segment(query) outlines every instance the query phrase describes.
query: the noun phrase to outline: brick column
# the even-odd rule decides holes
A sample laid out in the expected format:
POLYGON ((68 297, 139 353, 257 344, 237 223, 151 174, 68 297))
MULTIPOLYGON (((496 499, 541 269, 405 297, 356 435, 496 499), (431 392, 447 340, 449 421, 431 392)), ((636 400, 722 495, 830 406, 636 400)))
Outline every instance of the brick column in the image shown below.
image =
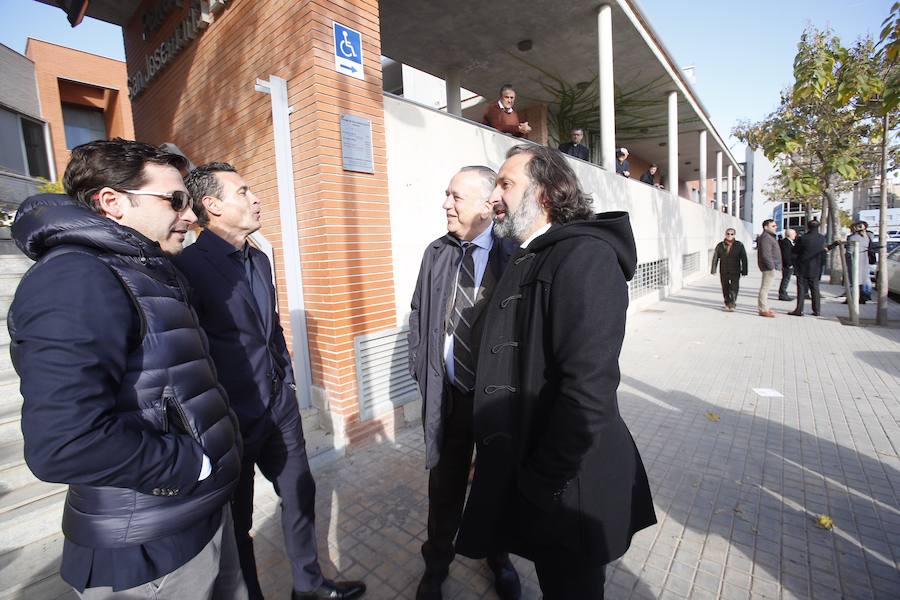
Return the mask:
MULTIPOLYGON (((276 75, 287 80, 289 101, 294 110, 290 118, 296 203, 315 404, 325 410, 326 422, 335 432, 336 444, 353 443, 393 427, 393 415, 362 423, 359 418, 353 337, 396 326, 393 282, 382 90, 378 4, 373 0, 349 0, 340 3, 288 2, 234 2, 163 67, 134 100, 136 137, 153 143, 174 142, 197 164, 217 160, 231 161, 263 200, 263 233, 274 246, 276 279, 284 282, 271 115, 268 95, 254 91, 254 81, 276 75), (371 120, 375 174, 352 173, 342 170, 339 118, 343 112, 371 120), (365 81, 356 80, 334 71, 332 20, 361 31, 364 41, 365 81)), ((146 56, 171 36, 190 12, 189 2, 146 41, 142 39, 141 15, 153 2, 145 2, 125 30, 129 76, 146 69, 146 56)), ((279 306, 287 307, 286 289, 279 287, 279 306)), ((290 342, 289 319, 283 314, 282 323, 290 342)))

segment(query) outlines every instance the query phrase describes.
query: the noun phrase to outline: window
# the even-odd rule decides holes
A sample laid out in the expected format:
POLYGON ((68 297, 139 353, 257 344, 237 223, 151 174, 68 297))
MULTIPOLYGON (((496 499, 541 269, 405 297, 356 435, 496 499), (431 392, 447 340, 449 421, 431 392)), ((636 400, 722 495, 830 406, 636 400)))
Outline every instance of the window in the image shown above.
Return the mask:
POLYGON ((18 174, 34 177, 50 178, 50 171, 44 133, 45 124, 19 114, 0 108, 0 166, 18 174))
POLYGON ((68 104, 63 104, 63 119, 67 148, 70 150, 79 145, 100 139, 107 139, 105 118, 102 110, 84 106, 68 104))
POLYGON ((629 284, 629 298, 632 299, 640 297, 659 289, 663 288, 669 284, 669 270, 668 259, 662 259, 656 261, 638 264, 634 276, 629 284))
POLYGON ((42 124, 23 117, 21 120, 22 132, 26 158, 29 174, 34 177, 41 177, 45 179, 50 179, 50 173, 44 135, 44 128, 42 124))
POLYGON ((694 252, 694 253, 682 255, 682 270, 685 275, 699 271, 700 267, 700 252, 694 252))

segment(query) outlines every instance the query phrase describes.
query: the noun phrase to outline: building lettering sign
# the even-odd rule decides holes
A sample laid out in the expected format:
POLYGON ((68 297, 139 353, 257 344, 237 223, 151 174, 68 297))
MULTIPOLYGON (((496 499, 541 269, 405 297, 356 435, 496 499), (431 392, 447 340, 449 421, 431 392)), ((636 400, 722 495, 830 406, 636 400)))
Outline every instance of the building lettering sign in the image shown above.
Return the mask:
MULTIPOLYGON (((133 100, 144 91, 151 81, 204 29, 212 22, 211 5, 216 5, 212 10, 220 9, 226 5, 222 0, 211 2, 192 0, 187 16, 176 27, 173 33, 154 50, 145 57, 145 63, 136 74, 128 79, 129 96, 133 100)), ((159 19, 165 19, 173 9, 184 5, 180 0, 162 0, 143 17, 145 36, 148 31, 147 25, 151 24, 152 31, 156 31, 161 24, 159 19)))
POLYGON ((159 30, 171 14, 173 10, 183 8, 183 0, 161 0, 145 12, 142 18, 143 30, 143 40, 148 41, 154 33, 159 30))

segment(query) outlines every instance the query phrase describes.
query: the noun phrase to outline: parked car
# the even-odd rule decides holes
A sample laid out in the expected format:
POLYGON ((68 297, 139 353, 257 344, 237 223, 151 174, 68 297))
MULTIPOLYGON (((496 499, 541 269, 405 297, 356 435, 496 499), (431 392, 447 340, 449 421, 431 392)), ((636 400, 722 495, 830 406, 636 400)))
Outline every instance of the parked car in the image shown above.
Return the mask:
POLYGON ((888 290, 889 294, 900 296, 900 246, 897 246, 888 254, 886 262, 888 277, 888 290))
MULTIPOLYGON (((887 250, 887 254, 890 255, 896 248, 900 247, 900 239, 892 239, 887 240, 886 246, 887 250)), ((873 283, 877 283, 877 264, 869 264, 869 271, 870 279, 873 283)))

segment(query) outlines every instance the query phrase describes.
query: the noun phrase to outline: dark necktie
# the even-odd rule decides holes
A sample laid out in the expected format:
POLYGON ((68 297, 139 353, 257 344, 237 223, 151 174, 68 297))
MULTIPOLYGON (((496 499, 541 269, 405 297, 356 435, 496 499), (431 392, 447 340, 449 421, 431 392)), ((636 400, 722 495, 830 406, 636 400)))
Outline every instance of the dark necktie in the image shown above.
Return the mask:
POLYGON ((240 253, 240 257, 244 267, 247 282, 255 301, 256 307, 261 317, 266 314, 268 301, 264 284, 260 280, 257 276, 256 270, 253 266, 249 247, 245 246, 240 253))
POLYGON ((468 392, 475 388, 475 373, 474 354, 472 350, 472 324, 475 312, 475 271, 473 253, 475 246, 470 243, 462 243, 463 254, 457 277, 453 308, 450 318, 449 329, 448 333, 454 335, 454 347, 453 356, 455 371, 455 385, 464 392, 468 392))

